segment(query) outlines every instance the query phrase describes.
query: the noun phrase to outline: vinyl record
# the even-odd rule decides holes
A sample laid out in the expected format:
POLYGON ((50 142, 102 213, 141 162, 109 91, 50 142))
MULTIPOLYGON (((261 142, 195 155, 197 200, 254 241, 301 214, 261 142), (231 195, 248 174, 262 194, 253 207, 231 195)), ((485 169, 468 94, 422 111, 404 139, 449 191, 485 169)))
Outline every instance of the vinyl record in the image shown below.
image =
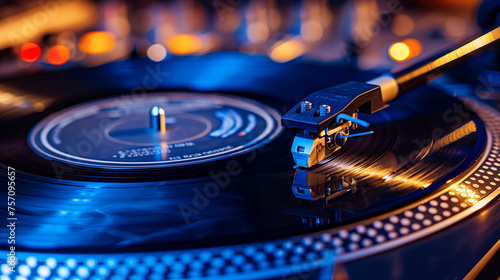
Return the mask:
POLYGON ((127 60, 96 68, 30 76, 3 82, 3 86, 23 93, 27 105, 3 113, 0 128, 11 133, 0 135, 0 161, 5 171, 8 165, 16 169, 17 216, 22 225, 18 227, 16 244, 22 264, 48 255, 55 256, 56 265, 49 269, 50 275, 57 275, 57 268, 76 258, 81 266, 90 258, 95 263, 85 269, 97 276, 102 265, 111 274, 129 276, 142 273, 153 274, 157 265, 162 266, 159 276, 176 278, 257 276, 267 271, 271 276, 282 275, 284 270, 305 263, 317 268, 328 264, 332 257, 346 261, 372 255, 419 238, 424 228, 429 235, 440 222, 458 216, 495 191, 486 179, 475 187, 463 187, 451 195, 450 188, 475 171, 498 146, 492 144, 494 132, 487 109, 478 110, 476 102, 460 100, 432 87, 421 87, 390 104, 389 108, 360 118, 370 122, 373 135, 349 139, 344 147, 309 170, 295 169, 290 149, 295 132, 280 127, 280 117, 308 92, 347 80, 364 79, 372 75, 340 68, 294 64, 280 65, 258 58, 219 54, 196 58, 187 58, 156 64, 127 60), (43 100, 47 105, 42 113, 30 111, 30 105, 43 100), (154 72, 157 80, 155 89, 141 84, 145 76, 155 80, 154 72), (165 125, 158 129, 154 116, 165 113, 165 125), (458 210, 449 205, 456 197, 458 210), (337 184, 350 179, 347 186, 337 184))

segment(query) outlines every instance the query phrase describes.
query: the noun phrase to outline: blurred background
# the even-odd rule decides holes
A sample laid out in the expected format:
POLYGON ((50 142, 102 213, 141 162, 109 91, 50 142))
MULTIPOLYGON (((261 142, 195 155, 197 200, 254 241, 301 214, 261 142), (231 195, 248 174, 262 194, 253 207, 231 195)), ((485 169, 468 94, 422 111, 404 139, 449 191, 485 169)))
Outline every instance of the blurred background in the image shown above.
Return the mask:
POLYGON ((197 56, 220 51, 233 51, 268 57, 276 62, 283 63, 294 60, 317 63, 345 64, 361 70, 384 70, 391 69, 413 58, 430 54, 471 36, 479 31, 474 15, 481 0, 357 0, 353 1, 327 0, 233 0, 103 1, 64 0, 13 1, 0 0, 0 77, 79 66, 92 67, 131 57, 142 57, 155 61, 165 61, 176 56, 197 56))

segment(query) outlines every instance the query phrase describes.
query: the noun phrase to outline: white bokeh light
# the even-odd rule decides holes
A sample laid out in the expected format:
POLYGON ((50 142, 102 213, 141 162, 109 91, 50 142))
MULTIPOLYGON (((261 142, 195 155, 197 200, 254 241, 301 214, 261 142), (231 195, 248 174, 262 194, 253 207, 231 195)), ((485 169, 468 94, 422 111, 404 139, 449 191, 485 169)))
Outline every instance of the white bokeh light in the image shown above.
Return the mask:
POLYGON ((166 47, 160 44, 154 44, 150 46, 147 51, 147 56, 152 60, 158 62, 162 61, 166 57, 167 53, 166 47))

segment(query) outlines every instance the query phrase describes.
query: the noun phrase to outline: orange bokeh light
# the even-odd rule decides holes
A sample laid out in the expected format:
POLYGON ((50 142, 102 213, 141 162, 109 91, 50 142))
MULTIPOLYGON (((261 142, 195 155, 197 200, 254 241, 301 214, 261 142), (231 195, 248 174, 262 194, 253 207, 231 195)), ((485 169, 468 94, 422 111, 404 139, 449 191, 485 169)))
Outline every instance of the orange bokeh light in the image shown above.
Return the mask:
POLYGON ((179 34, 181 35, 176 35, 170 38, 167 43, 167 46, 170 51, 175 54, 179 54, 183 55, 195 52, 201 49, 202 45, 200 39, 196 36, 192 34, 179 34))
POLYGON ((90 54, 98 54, 105 53, 110 51, 114 48, 116 43, 115 38, 111 33, 104 31, 92 31, 94 32, 89 32, 83 35, 80 40, 79 44, 79 48, 82 52, 90 54))
POLYGON ((409 38, 402 41, 402 43, 405 43, 410 49, 410 57, 408 58, 412 58, 417 56, 421 54, 422 50, 422 44, 418 40, 411 38, 409 38))
POLYGON ((61 65, 65 63, 69 60, 70 56, 70 52, 68 48, 62 45, 55 45, 50 48, 48 54, 48 58, 49 62, 55 65, 61 65))
POLYGON ((41 49, 39 45, 35 43, 26 43, 21 46, 20 53, 20 55, 21 59, 27 62, 31 63, 37 61, 41 56, 41 49))
POLYGON ((277 42, 271 49, 269 55, 272 60, 282 63, 287 62, 300 56, 306 51, 304 44, 296 38, 291 38, 293 39, 277 42))
POLYGON ((408 60, 417 56, 422 52, 422 46, 420 42, 415 39, 409 38, 399 42, 395 43, 390 46, 388 51, 391 58, 396 61, 400 62, 408 60))

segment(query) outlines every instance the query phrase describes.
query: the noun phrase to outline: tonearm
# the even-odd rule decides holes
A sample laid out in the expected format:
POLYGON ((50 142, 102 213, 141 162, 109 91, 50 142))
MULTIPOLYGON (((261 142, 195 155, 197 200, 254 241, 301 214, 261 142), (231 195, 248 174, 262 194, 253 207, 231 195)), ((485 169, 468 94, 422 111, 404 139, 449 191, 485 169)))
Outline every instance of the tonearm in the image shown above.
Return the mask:
POLYGON ((500 26, 457 47, 424 60, 400 71, 388 73, 366 82, 350 82, 316 91, 303 99, 282 117, 282 126, 296 129, 297 133, 293 142, 291 151, 296 164, 300 167, 309 168, 343 147, 348 138, 368 135, 374 133, 370 131, 354 133, 359 126, 368 127, 369 123, 358 118, 358 113, 371 114, 385 108, 387 104, 412 89, 427 82, 436 76, 459 64, 474 55, 494 45, 500 41, 500 26))

